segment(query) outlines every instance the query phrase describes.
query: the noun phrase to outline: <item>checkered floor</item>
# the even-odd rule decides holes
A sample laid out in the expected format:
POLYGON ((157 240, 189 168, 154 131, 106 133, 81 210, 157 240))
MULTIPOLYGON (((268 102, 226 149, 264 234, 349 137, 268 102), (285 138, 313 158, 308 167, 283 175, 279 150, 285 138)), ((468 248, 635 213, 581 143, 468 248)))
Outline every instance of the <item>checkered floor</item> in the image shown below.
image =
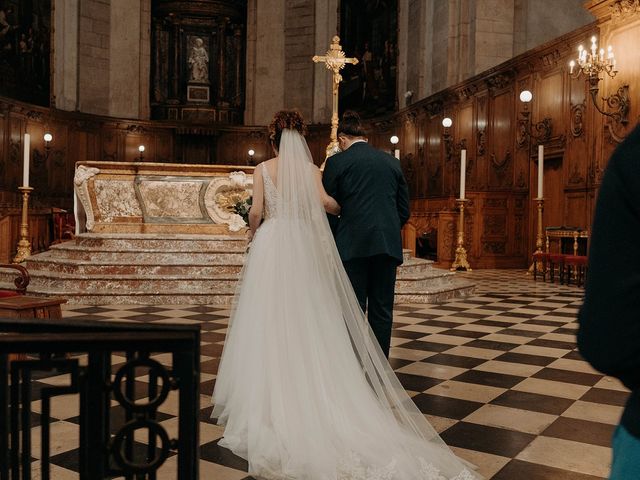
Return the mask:
MULTIPOLYGON (((534 282, 524 271, 485 270, 462 274, 478 283, 474 297, 436 305, 398 305, 396 309, 391 362, 400 379, 419 407, 458 455, 477 465, 481 474, 495 480, 593 480, 606 477, 610 463, 610 439, 628 394, 619 382, 595 372, 580 356, 575 347, 576 317, 583 291, 578 288, 534 282)), ((91 307, 74 305, 65 307, 66 318, 115 319, 136 322, 201 324, 202 329, 201 440, 201 478, 211 480, 247 479, 246 462, 216 444, 224 431, 209 421, 211 396, 226 330, 228 310, 212 306, 117 306, 91 307)), ((59 420, 52 425, 53 478, 60 480, 76 478, 78 430, 77 426, 78 404, 74 396, 53 401, 53 417, 59 420)), ((160 410, 163 424, 170 434, 176 432, 176 399, 171 397, 160 410)), ((175 478, 176 462, 173 456, 164 467, 159 478, 175 478)), ((39 379, 41 385, 66 383, 66 375, 39 379)), ((37 413, 41 403, 35 400, 33 407, 37 413)), ((125 358, 115 357, 114 364, 123 362, 125 358)), ((34 444, 34 455, 40 448, 34 444)))

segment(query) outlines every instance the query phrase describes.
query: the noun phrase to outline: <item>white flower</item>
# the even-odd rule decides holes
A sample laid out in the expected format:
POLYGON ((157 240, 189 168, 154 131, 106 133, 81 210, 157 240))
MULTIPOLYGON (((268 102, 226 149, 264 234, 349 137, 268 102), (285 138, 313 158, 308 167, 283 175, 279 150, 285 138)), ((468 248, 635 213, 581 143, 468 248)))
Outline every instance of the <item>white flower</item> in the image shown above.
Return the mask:
POLYGON ((232 187, 237 188, 244 188, 247 182, 247 178, 245 172, 241 171, 234 171, 229 174, 230 183, 232 187))
POLYGON ((247 225, 241 216, 237 214, 232 214, 228 222, 228 226, 230 231, 232 232, 236 232, 247 226, 247 225))

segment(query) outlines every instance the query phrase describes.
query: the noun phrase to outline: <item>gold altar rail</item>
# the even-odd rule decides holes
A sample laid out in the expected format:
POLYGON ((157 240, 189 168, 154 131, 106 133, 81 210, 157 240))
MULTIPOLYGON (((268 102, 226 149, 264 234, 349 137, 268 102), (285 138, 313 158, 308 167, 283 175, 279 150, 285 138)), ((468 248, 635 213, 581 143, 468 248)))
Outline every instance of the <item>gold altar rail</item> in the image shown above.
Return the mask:
POLYGON ((180 233, 241 234, 246 226, 242 218, 233 211, 233 205, 249 197, 252 191, 252 174, 254 167, 219 165, 199 165, 135 162, 87 162, 77 162, 74 180, 74 187, 78 205, 78 221, 81 231, 100 233, 180 233))

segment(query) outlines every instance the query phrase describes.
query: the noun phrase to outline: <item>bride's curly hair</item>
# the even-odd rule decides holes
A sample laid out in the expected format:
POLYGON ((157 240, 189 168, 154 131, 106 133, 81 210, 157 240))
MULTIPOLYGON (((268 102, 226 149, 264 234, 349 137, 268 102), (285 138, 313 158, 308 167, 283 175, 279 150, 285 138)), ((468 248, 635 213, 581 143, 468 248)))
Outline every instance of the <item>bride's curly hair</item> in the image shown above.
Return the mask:
POLYGON ((301 135, 305 136, 307 132, 307 127, 301 114, 296 110, 281 110, 275 114, 268 128, 270 141, 278 149, 283 129, 292 129, 298 131, 301 135))

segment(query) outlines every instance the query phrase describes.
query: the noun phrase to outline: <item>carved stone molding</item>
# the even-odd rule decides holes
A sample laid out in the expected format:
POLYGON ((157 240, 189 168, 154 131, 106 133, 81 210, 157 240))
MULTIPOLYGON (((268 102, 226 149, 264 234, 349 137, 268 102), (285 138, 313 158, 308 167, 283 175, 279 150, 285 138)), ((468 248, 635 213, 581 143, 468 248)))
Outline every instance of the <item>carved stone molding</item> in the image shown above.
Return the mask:
POLYGON ((81 165, 76 170, 74 178, 74 187, 75 193, 79 200, 86 216, 85 226, 88 232, 94 228, 94 214, 92 205, 90 199, 88 187, 88 182, 91 178, 100 173, 100 169, 92 167, 86 167, 81 165))
POLYGON ((618 0, 609 6, 611 14, 611 17, 614 22, 619 22, 623 21, 632 16, 640 14, 640 0, 618 0))

